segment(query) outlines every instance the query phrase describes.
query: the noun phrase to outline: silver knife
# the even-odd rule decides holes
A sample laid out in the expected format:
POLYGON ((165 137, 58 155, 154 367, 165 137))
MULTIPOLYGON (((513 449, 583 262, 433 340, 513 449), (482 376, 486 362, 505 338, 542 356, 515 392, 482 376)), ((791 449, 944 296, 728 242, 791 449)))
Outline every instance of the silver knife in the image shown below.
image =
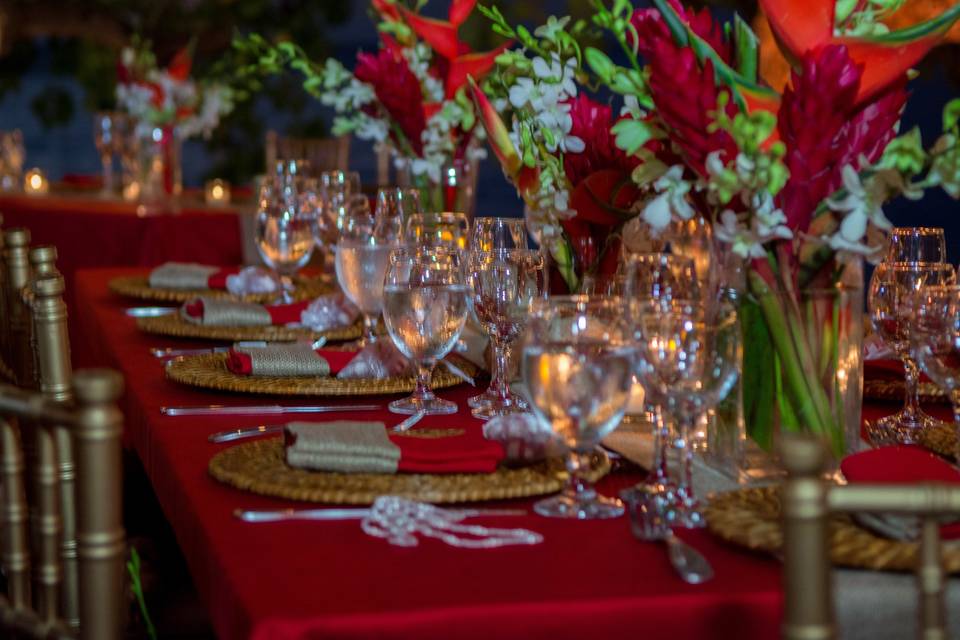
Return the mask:
POLYGON ((207 348, 179 349, 175 348, 151 348, 150 352, 154 357, 163 359, 194 355, 198 355, 214 353, 227 353, 232 348, 238 347, 243 348, 259 348, 266 347, 268 343, 264 341, 242 341, 234 344, 233 347, 227 346, 222 346, 207 348))
MULTIPOLYGON (((212 434, 208 437, 208 441, 212 443, 219 444, 247 438, 256 437, 262 435, 269 435, 281 433, 286 425, 280 424, 265 424, 252 427, 223 431, 212 434)), ((393 432, 406 432, 427 414, 421 412, 412 415, 395 426, 391 428, 393 432)))
POLYGON ((382 405, 366 404, 364 405, 338 405, 294 406, 266 405, 250 406, 227 406, 221 405, 162 407, 160 409, 161 414, 169 416, 226 415, 282 414, 291 413, 319 413, 349 411, 372 411, 381 409, 382 405))
MULTIPOLYGON (((305 509, 299 510, 289 509, 266 511, 236 509, 234 513, 235 517, 246 522, 257 523, 293 520, 336 520, 359 519, 366 517, 372 512, 370 508, 325 508, 323 509, 305 509)), ((484 516, 513 516, 528 515, 524 509, 451 509, 451 511, 463 513, 465 517, 484 516)))
POLYGON ((126 315, 136 318, 143 318, 158 317, 177 313, 179 309, 178 307, 132 307, 125 310, 126 315))

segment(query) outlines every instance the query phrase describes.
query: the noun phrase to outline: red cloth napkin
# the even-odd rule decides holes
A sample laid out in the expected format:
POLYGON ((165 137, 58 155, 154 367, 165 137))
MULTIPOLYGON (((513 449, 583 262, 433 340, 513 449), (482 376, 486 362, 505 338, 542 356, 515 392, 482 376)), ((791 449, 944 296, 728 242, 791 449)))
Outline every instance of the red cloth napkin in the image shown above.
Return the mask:
MULTIPOLYGON (((290 304, 264 305, 265 310, 270 314, 272 325, 285 325, 291 323, 299 323, 303 311, 312 302, 308 300, 290 304)), ((183 308, 186 313, 192 317, 202 318, 204 310, 203 300, 199 298, 193 301, 185 303, 183 308)))
MULTIPOLYGON (((325 349, 319 349, 315 352, 325 359, 328 363, 330 370, 330 375, 335 376, 357 355, 357 351, 352 351, 325 349)), ((240 375, 252 375, 252 363, 251 356, 247 353, 231 348, 228 355, 227 364, 227 368, 233 373, 240 375)))
MULTIPOLYGON (((400 458, 397 464, 397 473, 493 473, 504 458, 504 449, 500 443, 464 435, 451 437, 431 438, 412 437, 388 432, 388 439, 400 449, 400 458)), ((284 444, 289 447, 296 443, 297 435, 286 428, 284 434, 284 444)), ((323 424, 316 424, 316 429, 324 429, 323 424)))
POLYGON ((240 272, 241 268, 237 267, 231 268, 223 268, 211 275, 208 279, 208 287, 211 289, 216 289, 225 290, 227 287, 227 280, 228 276, 235 275, 240 272))

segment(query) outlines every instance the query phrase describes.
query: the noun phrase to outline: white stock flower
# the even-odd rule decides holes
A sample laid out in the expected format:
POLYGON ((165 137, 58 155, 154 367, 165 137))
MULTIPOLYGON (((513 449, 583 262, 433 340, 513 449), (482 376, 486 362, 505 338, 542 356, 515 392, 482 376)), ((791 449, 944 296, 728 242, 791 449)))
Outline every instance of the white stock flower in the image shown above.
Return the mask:
POLYGON ((686 196, 691 189, 691 183, 683 178, 684 168, 680 165, 675 165, 653 183, 654 189, 659 193, 667 195, 671 211, 681 219, 688 220, 694 216, 695 212, 687 201, 686 196))
POLYGON ((760 240, 739 218, 732 210, 726 209, 720 215, 720 223, 715 230, 716 237, 721 241, 730 244, 732 249, 735 254, 745 258, 761 258, 766 255, 760 240))
POLYGON ((842 169, 842 177, 846 195, 840 199, 829 198, 826 203, 830 209, 843 215, 839 228, 836 233, 825 239, 828 245, 836 251, 845 251, 870 256, 880 248, 867 246, 863 241, 866 236, 870 224, 880 229, 889 230, 892 226, 882 210, 882 203, 885 196, 885 187, 881 180, 872 181, 865 187, 856 171, 850 164, 842 169))
POLYGON ((745 194, 742 198, 748 207, 748 211, 738 216, 734 211, 727 209, 720 214, 720 223, 716 229, 716 236, 719 240, 730 244, 733 252, 745 258, 754 258, 766 256, 766 252, 763 245, 773 240, 787 240, 793 238, 793 233, 786 225, 786 217, 780 208, 776 208, 772 196, 766 191, 761 191, 748 198, 745 194))
POLYGON ((672 211, 668 194, 664 193, 650 200, 644 207, 641 214, 643 220, 649 224, 657 234, 668 227, 672 219, 672 211))
POLYGON ((708 154, 705 161, 705 167, 709 175, 713 176, 717 176, 723 173, 725 166, 721 157, 723 152, 718 150, 717 151, 713 151, 708 154))

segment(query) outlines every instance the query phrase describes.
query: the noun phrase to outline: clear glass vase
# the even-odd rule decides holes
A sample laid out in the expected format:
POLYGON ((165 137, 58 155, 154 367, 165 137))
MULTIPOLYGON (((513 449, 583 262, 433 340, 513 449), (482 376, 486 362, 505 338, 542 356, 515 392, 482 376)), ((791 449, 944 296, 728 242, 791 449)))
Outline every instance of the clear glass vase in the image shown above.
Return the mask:
POLYGON ((743 417, 747 436, 762 449, 775 457, 783 432, 812 432, 823 439, 837 465, 842 457, 859 449, 862 399, 863 290, 862 259, 835 265, 837 276, 830 285, 802 288, 791 297, 781 287, 765 287, 753 272, 749 274, 750 292, 740 300, 740 318, 743 338, 742 377, 743 417))
POLYGON ((415 188, 419 190, 421 205, 425 213, 450 212, 461 212, 466 214, 468 219, 472 222, 475 210, 477 177, 479 169, 479 160, 468 150, 463 159, 452 160, 442 166, 438 175, 432 175, 427 171, 417 172, 417 163, 422 161, 395 153, 393 162, 396 173, 397 186, 405 188, 415 188))
POLYGON ((174 127, 150 127, 139 140, 137 169, 138 171, 139 199, 138 214, 143 215, 153 215, 178 212, 180 196, 182 192, 181 142, 174 127))

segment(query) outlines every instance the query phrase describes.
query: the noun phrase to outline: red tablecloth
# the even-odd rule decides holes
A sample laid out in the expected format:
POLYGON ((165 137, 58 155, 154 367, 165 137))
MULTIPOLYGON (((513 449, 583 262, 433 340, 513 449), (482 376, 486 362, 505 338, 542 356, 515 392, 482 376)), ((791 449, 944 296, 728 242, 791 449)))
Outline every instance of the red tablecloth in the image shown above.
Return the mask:
MULTIPOLYGON (((31 231, 32 244, 54 244, 58 250, 58 268, 65 276, 67 287, 66 301, 71 311, 76 311, 73 276, 77 269, 96 267, 133 266, 152 267, 167 261, 198 261, 218 265, 239 265, 243 262, 240 220, 235 211, 185 208, 179 214, 137 217, 135 204, 118 201, 100 200, 93 196, 58 196, 35 197, 0 194, 0 208, 4 228, 25 227, 31 231)), ((86 364, 83 348, 77 348, 78 364, 86 364)), ((75 325, 70 328, 74 344, 80 340, 75 325)))
MULTIPOLYGON (((110 277, 131 271, 113 269, 78 272, 79 326, 103 364, 120 368, 127 381, 124 409, 129 440, 141 458, 166 516, 170 521, 218 634, 224 638, 478 638, 556 639, 594 637, 690 640, 708 638, 769 639, 777 637, 781 611, 780 566, 774 560, 724 545, 703 531, 683 532, 713 563, 717 578, 703 586, 686 585, 674 574, 661 545, 640 543, 631 537, 625 520, 574 522, 550 520, 531 515, 487 520, 491 524, 531 528, 545 535, 542 545, 491 550, 458 550, 427 539, 415 548, 399 548, 362 534, 357 521, 250 525, 232 517, 235 508, 280 508, 306 505, 261 497, 219 484, 206 474, 209 458, 222 448, 205 441, 210 432, 264 422, 251 418, 161 418, 159 406, 173 404, 248 403, 255 399, 193 389, 165 381, 160 363, 148 354, 148 347, 192 344, 140 334, 122 311, 127 302, 111 297, 105 288, 110 277)), ((426 417, 423 426, 481 428, 464 410, 454 417, 426 417)), ((317 419, 356 418, 395 422, 398 417, 382 412, 325 415, 317 419)), ((609 494, 639 479, 634 475, 609 476, 599 487, 609 494)), ((441 394, 464 404, 473 389, 462 387, 441 394)), ((533 500, 516 500, 510 505, 529 509, 533 500)))

